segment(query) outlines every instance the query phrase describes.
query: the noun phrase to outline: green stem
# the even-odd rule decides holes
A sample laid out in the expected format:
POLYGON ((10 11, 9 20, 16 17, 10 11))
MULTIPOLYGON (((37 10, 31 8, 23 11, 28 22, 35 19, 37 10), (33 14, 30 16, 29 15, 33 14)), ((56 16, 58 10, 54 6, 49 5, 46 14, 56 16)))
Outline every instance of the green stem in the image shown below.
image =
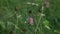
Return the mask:
MULTIPOLYGON (((43 14, 43 10, 44 10, 43 6, 44 8, 43 3, 42 5, 42 11, 39 17, 40 17, 38 21, 38 23, 35 30, 35 34, 37 34, 37 28, 38 30, 42 30, 42 26, 41 29, 39 29, 39 23, 42 23, 40 22, 42 18, 41 14, 43 14)), ((40 26, 41 26, 41 25, 40 24, 40 26)))

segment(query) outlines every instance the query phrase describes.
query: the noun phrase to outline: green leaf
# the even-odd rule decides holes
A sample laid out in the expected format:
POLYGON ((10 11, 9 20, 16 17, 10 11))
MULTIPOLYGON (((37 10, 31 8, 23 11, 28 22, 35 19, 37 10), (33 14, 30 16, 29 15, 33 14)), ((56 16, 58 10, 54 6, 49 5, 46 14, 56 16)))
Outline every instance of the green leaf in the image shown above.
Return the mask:
POLYGON ((49 22, 50 21, 47 20, 43 21, 43 24, 46 26, 50 25, 49 24, 49 22))
POLYGON ((2 21, 0 21, 0 25, 5 29, 6 27, 4 22, 2 21))

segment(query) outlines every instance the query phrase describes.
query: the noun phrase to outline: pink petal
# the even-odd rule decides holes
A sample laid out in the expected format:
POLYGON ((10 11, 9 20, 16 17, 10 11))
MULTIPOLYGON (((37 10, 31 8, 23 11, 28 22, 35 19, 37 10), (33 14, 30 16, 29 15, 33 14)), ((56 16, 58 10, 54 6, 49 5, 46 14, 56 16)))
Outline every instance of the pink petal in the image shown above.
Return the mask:
POLYGON ((51 6, 49 5, 51 4, 47 1, 45 1, 46 8, 47 7, 51 6))
POLYGON ((28 21, 31 25, 33 22, 33 18, 29 17, 31 18, 27 18, 27 23, 28 21))

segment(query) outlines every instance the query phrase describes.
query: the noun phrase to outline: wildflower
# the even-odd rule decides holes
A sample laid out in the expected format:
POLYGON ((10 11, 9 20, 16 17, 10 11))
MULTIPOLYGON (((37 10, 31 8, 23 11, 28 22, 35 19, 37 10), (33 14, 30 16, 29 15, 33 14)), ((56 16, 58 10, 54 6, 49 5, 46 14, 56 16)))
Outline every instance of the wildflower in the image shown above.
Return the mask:
POLYGON ((51 4, 47 1, 45 1, 45 6, 48 8, 50 5, 51 4))
POLYGON ((33 18, 31 17, 29 18, 27 18, 27 22, 32 25, 33 25, 33 18))

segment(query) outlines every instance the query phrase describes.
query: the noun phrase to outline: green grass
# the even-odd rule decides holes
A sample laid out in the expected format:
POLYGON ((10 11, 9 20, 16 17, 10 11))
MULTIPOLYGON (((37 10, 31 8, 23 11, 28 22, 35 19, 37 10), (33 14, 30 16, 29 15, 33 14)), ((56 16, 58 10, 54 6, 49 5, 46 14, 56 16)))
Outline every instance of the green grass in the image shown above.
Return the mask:
POLYGON ((42 8, 42 4, 45 0, 40 1, 42 0, 0 0, 0 34, 10 34, 11 29, 13 32, 13 34, 60 34, 60 0, 49 0, 50 4, 50 7, 48 8, 47 9, 44 5, 44 12, 42 12, 46 15, 42 17, 41 18, 41 14, 40 16, 41 12, 39 12, 39 8, 40 10, 42 8), (25 20, 29 17, 33 17, 34 21, 34 25, 28 24, 29 23, 25 20), (34 3, 33 2, 38 4, 39 3, 40 3, 39 6, 34 6, 30 4, 31 5, 25 4, 28 2, 34 3), (27 12, 30 10, 32 11, 32 14, 31 15, 27 12), (49 25, 47 26, 51 28, 49 30, 46 26, 45 28, 45 25, 49 25), (16 12, 15 7, 17 7, 17 11, 16 12), (35 32, 35 31, 37 27, 38 30, 35 32), (19 17, 19 15, 20 15, 20 16, 19 17), (26 23, 25 24, 25 22, 26 22, 26 23), (44 23, 43 24, 43 22, 44 22, 44 23), (48 24, 48 22, 49 22, 49 23, 48 24))

